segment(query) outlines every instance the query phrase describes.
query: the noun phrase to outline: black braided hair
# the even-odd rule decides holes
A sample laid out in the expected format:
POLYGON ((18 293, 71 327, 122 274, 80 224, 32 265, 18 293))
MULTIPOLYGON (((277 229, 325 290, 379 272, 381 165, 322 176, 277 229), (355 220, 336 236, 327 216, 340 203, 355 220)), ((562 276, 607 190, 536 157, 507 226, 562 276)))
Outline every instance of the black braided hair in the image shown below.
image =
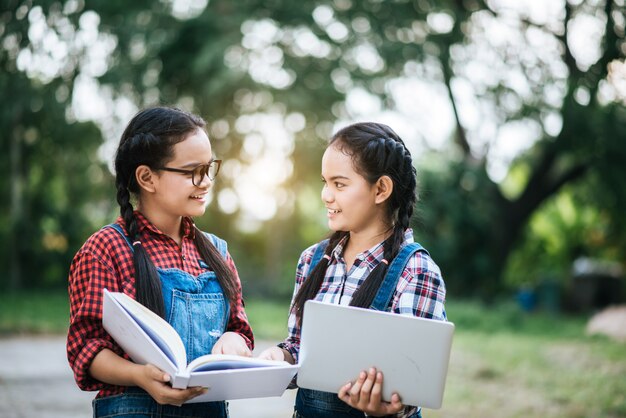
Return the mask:
MULTIPOLYGON (((379 178, 385 175, 389 176, 393 183, 393 190, 386 204, 387 218, 393 226, 393 232, 383 243, 384 257, 390 264, 398 253, 404 240, 404 234, 409 225, 417 199, 417 176, 411 155, 401 138, 388 126, 372 122, 353 124, 338 131, 332 138, 328 145, 338 146, 340 150, 351 157, 356 171, 371 184, 375 184, 379 178)), ((301 321, 305 302, 315 297, 322 285, 328 264, 328 259, 322 258, 315 268, 311 271, 294 298, 293 310, 299 323, 301 321)), ((383 280, 388 268, 388 264, 380 263, 368 276, 354 294, 350 305, 369 308, 383 280)), ((328 255, 341 239, 349 235, 347 231, 335 231, 330 238, 324 255, 328 255)))
MULTIPOLYGON (((179 109, 167 107, 154 107, 140 111, 130 121, 123 133, 116 153, 115 162, 117 197, 121 216, 134 249, 133 255, 136 295, 137 300, 161 316, 165 315, 161 283, 155 266, 141 243, 142 239, 130 196, 139 196, 140 190, 135 173, 138 166, 143 165, 153 168, 164 166, 173 156, 173 147, 184 140, 195 131, 205 129, 206 123, 202 118, 179 109)), ((231 302, 235 301, 239 290, 235 276, 215 247, 205 235, 196 228, 194 240, 202 258, 215 272, 218 280, 226 296, 231 302)))

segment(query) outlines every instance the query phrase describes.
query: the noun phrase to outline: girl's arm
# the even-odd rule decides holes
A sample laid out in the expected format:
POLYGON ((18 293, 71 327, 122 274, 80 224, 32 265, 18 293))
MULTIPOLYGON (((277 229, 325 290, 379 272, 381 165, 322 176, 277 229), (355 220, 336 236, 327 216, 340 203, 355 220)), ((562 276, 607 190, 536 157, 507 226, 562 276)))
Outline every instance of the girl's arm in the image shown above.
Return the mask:
POLYGON ((99 249, 104 248, 104 242, 108 240, 114 246, 115 236, 108 237, 106 233, 101 232, 91 237, 75 257, 70 268, 69 282, 70 322, 67 339, 67 357, 74 374, 76 382, 80 389, 87 391, 101 390, 106 388, 106 384, 93 378, 89 372, 90 365, 97 354, 104 349, 108 349, 122 356, 123 351, 112 339, 104 329, 102 325, 102 289, 106 288, 111 291, 123 291, 118 282, 113 264, 99 249))
POLYGON ((108 349, 103 349, 94 358, 89 369, 90 375, 96 380, 113 385, 124 386, 138 386, 145 390, 158 404, 170 404, 179 406, 191 399, 206 392, 207 388, 195 387, 184 389, 174 389, 170 387, 168 383, 170 379, 169 375, 152 365, 138 365, 123 358, 114 352, 108 349))
POLYGON ((277 346, 268 348, 257 357, 272 360, 283 360, 293 364, 297 363, 300 346, 300 327, 297 322, 293 309, 293 304, 296 296, 309 271, 311 260, 317 246, 319 243, 308 248, 301 254, 297 265, 294 288, 289 312, 288 323, 288 329, 289 335, 284 341, 277 346))
POLYGON ((235 303, 231 303, 229 319, 225 333, 219 339, 213 348, 212 353, 231 354, 246 356, 251 356, 254 345, 254 337, 245 310, 242 295, 242 289, 241 284, 235 264, 230 254, 227 253, 226 262, 233 272, 236 281, 237 289, 237 299, 235 303))

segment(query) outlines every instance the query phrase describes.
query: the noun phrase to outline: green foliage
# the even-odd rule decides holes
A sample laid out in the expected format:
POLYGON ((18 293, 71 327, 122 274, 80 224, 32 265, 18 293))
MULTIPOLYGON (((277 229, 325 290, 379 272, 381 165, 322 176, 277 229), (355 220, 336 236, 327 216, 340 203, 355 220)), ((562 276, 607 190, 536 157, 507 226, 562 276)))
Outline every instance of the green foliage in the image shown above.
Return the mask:
POLYGON ((496 278, 492 276, 493 268, 489 254, 489 243, 492 239, 493 218, 498 215, 493 200, 493 183, 480 167, 468 167, 464 164, 444 162, 440 167, 432 167, 432 161, 422 166, 420 186, 421 201, 418 205, 418 214, 416 224, 416 235, 419 241, 428 248, 432 256, 442 268, 447 288, 454 294, 476 295, 485 293, 492 283, 496 283, 496 278))
MULTIPOLYGON (((491 298, 509 285, 528 280, 523 266, 534 265, 530 276, 565 271, 576 248, 624 262, 626 189, 625 112, 622 98, 609 90, 609 65, 624 60, 624 28, 617 12, 618 2, 565 4, 554 25, 523 13, 516 17, 500 5, 483 2, 361 1, 209 1, 205 8, 179 13, 174 2, 114 2, 39 2, 35 5, 5 1, 0 19, 0 92, 13 101, 0 112, 0 126, 7 134, 1 145, 0 174, 11 180, 0 187, 7 199, 0 204, 0 253, 13 287, 63 284, 68 261, 85 237, 115 213, 110 176, 96 152, 103 138, 94 125, 74 121, 72 102, 75 82, 79 76, 95 77, 113 98, 126 98, 139 107, 160 103, 181 105, 207 118, 215 152, 224 159, 249 166, 256 156, 247 154, 245 143, 260 127, 242 127, 244 117, 270 113, 286 120, 290 114, 304 117, 304 126, 293 132, 294 144, 288 155, 295 170, 283 185, 289 204, 251 233, 239 227, 241 211, 223 215, 214 204, 199 225, 228 239, 245 285, 262 294, 289 295, 298 254, 325 234, 325 226, 316 215, 323 208, 317 198, 320 154, 335 121, 359 118, 346 104, 346 93, 357 87, 377 97, 385 110, 396 108, 389 82, 399 77, 418 79, 447 93, 457 123, 448 144, 439 151, 415 157, 421 177, 422 204, 415 226, 417 236, 441 266, 451 293, 478 294, 491 298), (504 181, 489 172, 495 150, 510 139, 499 130, 513 125, 533 128, 535 143, 518 157, 504 181), (586 15, 599 18, 597 61, 582 65, 559 28, 570 27, 571 19, 586 15), (69 45, 62 66, 25 66, 30 57, 53 56, 30 25, 45 22, 52 35, 69 45), (73 43, 87 23, 113 46, 99 71, 89 67, 96 45, 73 43), (605 232, 600 244, 585 239, 590 223, 598 221, 605 232), (572 199, 575 223, 558 222, 566 199, 572 199), (516 18, 507 37, 492 36, 491 28, 502 23, 516 18), (474 110, 478 121, 470 122, 474 110)), ((237 175, 224 175, 214 188, 214 196, 237 185, 237 175)))
POLYGON ((14 95, 21 98, 13 101, 12 108, 14 115, 12 119, 2 118, 2 130, 9 133, 9 138, 0 145, 1 164, 0 175, 10 181, 2 183, 2 195, 11 197, 3 200, 0 221, 5 227, 5 238, 0 245, 2 265, 6 266, 4 286, 18 287, 57 286, 66 279, 68 266, 72 256, 96 222, 102 220, 94 209, 102 195, 104 178, 111 178, 105 165, 96 154, 101 141, 98 129, 91 123, 68 123, 65 118, 65 110, 56 101, 53 85, 34 86, 18 74, 6 73, 0 77, 8 79, 3 95, 14 95), (19 93, 10 91, 21 78, 19 93), (33 111, 33 103, 38 103, 33 111))

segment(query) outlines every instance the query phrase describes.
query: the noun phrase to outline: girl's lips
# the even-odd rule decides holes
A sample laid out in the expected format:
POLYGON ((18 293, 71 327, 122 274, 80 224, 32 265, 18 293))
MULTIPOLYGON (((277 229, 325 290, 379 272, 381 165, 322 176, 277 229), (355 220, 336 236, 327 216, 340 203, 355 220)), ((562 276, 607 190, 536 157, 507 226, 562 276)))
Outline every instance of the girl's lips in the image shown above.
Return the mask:
POLYGON ((338 214, 342 212, 341 210, 333 209, 331 209, 327 208, 327 210, 328 216, 332 216, 338 214))
POLYGON ((206 199, 206 194, 202 194, 204 195, 194 195, 190 196, 191 199, 201 201, 205 201, 206 199))

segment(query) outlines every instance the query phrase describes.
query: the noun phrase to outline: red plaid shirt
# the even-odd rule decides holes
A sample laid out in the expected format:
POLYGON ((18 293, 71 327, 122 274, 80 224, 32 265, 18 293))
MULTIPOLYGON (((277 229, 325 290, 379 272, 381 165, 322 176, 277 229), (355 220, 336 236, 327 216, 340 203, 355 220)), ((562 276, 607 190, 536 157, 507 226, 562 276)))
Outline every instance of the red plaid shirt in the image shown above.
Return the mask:
MULTIPOLYGON (((82 390, 89 391, 99 390, 98 397, 107 396, 124 392, 124 387, 111 385, 95 380, 89 373, 89 368, 95 356, 104 348, 108 348, 120 355, 128 358, 120 347, 115 343, 102 326, 102 292, 105 287, 110 291, 123 292, 135 298, 135 283, 132 253, 126 241, 118 232, 111 228, 103 228, 91 236, 75 256, 70 268, 69 279, 70 323, 67 341, 67 355, 77 383, 82 390)), ((183 218, 183 238, 180 246, 172 239, 160 231, 143 216, 139 212, 135 212, 142 240, 142 244, 157 268, 177 268, 196 276, 204 272, 198 261, 201 257, 193 241, 195 231, 193 221, 188 218, 183 218)), ((244 309, 240 284, 236 268, 232 259, 228 253, 226 261, 235 274, 239 290, 236 304, 230 307, 230 315, 226 331, 238 332, 244 339, 251 350, 254 345, 253 334, 244 309)), ((119 217, 116 222, 124 228, 124 221, 119 217)))

